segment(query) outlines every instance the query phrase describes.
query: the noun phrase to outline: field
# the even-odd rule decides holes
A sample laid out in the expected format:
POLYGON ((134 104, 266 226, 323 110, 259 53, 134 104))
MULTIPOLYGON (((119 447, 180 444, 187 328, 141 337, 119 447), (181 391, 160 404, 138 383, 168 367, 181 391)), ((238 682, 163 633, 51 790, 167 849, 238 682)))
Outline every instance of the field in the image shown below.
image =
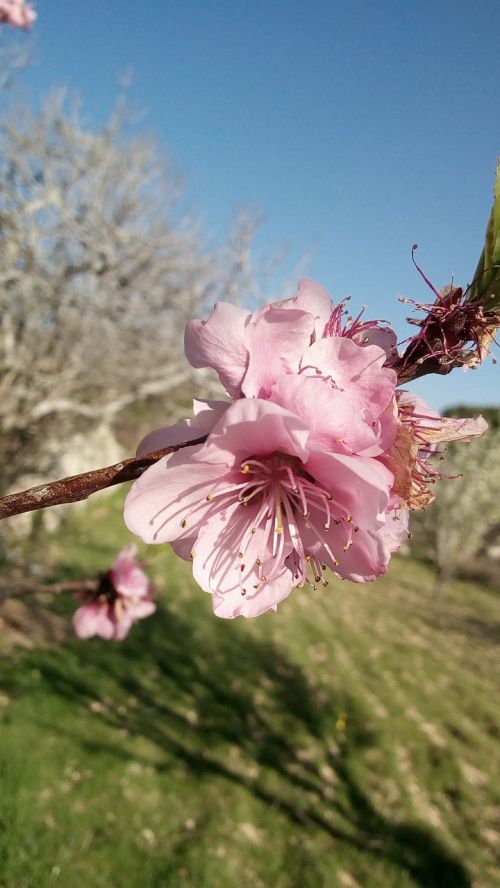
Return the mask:
MULTIPOLYGON (((0 675, 0 887, 5 888, 133 888, 147 886, 250 888, 358 888, 492 888, 500 883, 500 744, 499 686, 500 596, 491 589, 458 581, 443 598, 432 596, 432 568, 403 557, 394 559, 388 576, 367 587, 335 582, 328 589, 295 591, 278 612, 253 621, 224 622, 212 617, 209 597, 192 584, 189 568, 163 547, 144 553, 160 593, 159 614, 137 626, 125 642, 77 641, 65 627, 74 602, 60 596, 33 610, 28 598, 2 616, 0 675), (37 640, 29 649, 27 635, 37 640)), ((41 536, 29 555, 39 571, 55 580, 77 577, 105 568, 128 537, 120 522, 120 493, 75 512, 51 538, 41 536)))

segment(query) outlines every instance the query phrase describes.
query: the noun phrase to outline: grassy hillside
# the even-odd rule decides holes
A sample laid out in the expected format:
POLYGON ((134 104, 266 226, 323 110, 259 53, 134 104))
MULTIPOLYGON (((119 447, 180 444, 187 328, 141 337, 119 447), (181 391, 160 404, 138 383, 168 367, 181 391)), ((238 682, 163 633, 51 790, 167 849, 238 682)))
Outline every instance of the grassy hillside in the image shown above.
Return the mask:
MULTIPOLYGON (((135 628, 123 644, 65 639, 62 644, 7 651, 7 633, 0 665, 0 884, 2 888, 180 886, 239 888, 317 888, 491 887, 500 884, 500 718, 498 714, 500 597, 474 584, 457 583, 445 600, 431 598, 432 575, 425 566, 403 558, 394 560, 389 575, 374 585, 334 584, 327 589, 295 591, 278 612, 253 621, 223 622, 212 617, 209 597, 192 584, 188 565, 175 561, 166 547, 147 550, 150 570, 162 592, 159 614, 135 628)), ((59 580, 104 568, 128 537, 120 522, 118 494, 77 513, 52 539, 41 541, 30 557, 59 580)), ((66 598, 50 604, 56 623, 74 607, 66 598)), ((45 610, 31 613, 34 623, 51 623, 45 610)))

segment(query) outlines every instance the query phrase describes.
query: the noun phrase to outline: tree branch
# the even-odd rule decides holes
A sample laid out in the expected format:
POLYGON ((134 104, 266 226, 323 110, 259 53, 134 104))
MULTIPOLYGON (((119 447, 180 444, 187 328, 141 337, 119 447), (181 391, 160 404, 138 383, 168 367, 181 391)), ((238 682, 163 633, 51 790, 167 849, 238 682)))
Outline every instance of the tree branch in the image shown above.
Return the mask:
POLYGON ((206 436, 202 437, 156 451, 141 457, 132 457, 113 465, 51 482, 0 498, 0 519, 52 506, 85 500, 93 493, 123 483, 137 479, 145 470, 163 457, 186 447, 204 443, 206 436))
POLYGON ((2 582, 0 585, 0 604, 2 604, 10 598, 21 595, 42 594, 62 594, 68 592, 78 593, 79 592, 93 592, 96 588, 100 577, 94 577, 84 579, 51 583, 39 584, 34 580, 21 582, 2 582))

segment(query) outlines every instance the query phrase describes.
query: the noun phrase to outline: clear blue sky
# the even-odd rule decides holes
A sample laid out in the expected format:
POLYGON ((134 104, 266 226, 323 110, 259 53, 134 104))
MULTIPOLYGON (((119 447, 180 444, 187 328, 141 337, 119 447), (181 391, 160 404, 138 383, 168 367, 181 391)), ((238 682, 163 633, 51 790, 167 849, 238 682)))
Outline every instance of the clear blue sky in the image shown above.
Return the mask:
MULTIPOLYGON (((36 64, 23 78, 27 92, 40 96, 55 84, 68 84, 82 95, 88 120, 101 120, 116 98, 119 75, 131 68, 134 76, 131 98, 136 108, 146 108, 145 125, 153 130, 189 176, 191 192, 213 238, 220 237, 236 207, 249 202, 264 210, 267 220, 260 243, 291 244, 294 259, 313 249, 307 272, 339 298, 352 293, 354 307, 367 302, 369 315, 389 318, 402 336, 410 332, 403 322, 407 310, 396 301, 398 293, 425 300, 429 294, 410 263, 411 243, 420 244, 418 258, 435 284, 469 281, 476 265, 491 204, 496 155, 500 152, 500 94, 499 9, 497 0, 422 0, 418 2, 342 0, 107 0, 37 0, 39 18, 33 30, 36 64)), ((500 370, 490 364, 473 374, 456 371, 448 378, 428 377, 414 386, 437 408, 457 401, 500 403, 500 370)))

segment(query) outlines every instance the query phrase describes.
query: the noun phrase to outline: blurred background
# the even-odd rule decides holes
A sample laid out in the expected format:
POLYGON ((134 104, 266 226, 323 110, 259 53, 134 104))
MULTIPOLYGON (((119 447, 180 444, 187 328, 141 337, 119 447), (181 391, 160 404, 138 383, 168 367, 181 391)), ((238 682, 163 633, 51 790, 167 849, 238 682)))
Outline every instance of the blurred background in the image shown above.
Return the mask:
MULTIPOLYGON (((336 300, 352 295, 351 309, 393 322, 401 342, 412 333, 398 295, 431 302, 432 294, 411 264, 411 244, 433 285, 470 282, 482 247, 499 147, 497 4, 363 2, 159 2, 68 3, 40 0, 31 34, 0 27, 0 494, 110 463, 130 454, 145 432, 190 414, 191 397, 220 394, 215 376, 186 366, 182 345, 184 324, 222 299, 252 308, 263 301, 293 295, 300 275, 320 280, 336 300)), ((75 640, 71 626, 74 597, 45 588, 107 571, 118 549, 132 541, 120 518, 125 487, 87 503, 3 521, 0 539, 0 886, 43 886, 319 886, 354 888, 500 885, 500 720, 497 707, 500 658, 500 404, 498 368, 489 360, 479 371, 422 379, 411 385, 431 406, 451 415, 485 415, 491 430, 483 440, 448 451, 434 505, 412 520, 412 538, 382 579, 367 587, 334 582, 327 591, 296 590, 278 612, 252 621, 218 622, 186 566, 164 547, 139 551, 158 590, 158 614, 135 627, 123 643, 75 640)))

